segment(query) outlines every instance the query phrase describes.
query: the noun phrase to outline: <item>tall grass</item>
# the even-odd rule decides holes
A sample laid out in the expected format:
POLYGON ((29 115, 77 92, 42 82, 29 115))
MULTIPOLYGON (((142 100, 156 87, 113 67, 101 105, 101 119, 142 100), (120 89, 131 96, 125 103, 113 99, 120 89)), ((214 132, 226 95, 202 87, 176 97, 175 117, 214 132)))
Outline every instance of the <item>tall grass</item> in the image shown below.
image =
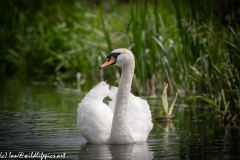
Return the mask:
MULTIPOLYGON (((136 94, 143 95, 157 95, 161 93, 164 82, 168 82, 171 93, 180 92, 179 96, 201 95, 212 99, 216 104, 224 102, 219 101, 222 88, 226 96, 226 101, 230 101, 230 106, 233 105, 240 107, 240 92, 239 94, 240 78, 239 72, 240 64, 240 54, 239 23, 234 12, 229 12, 230 16, 227 26, 222 23, 220 17, 220 12, 216 12, 215 5, 210 2, 203 0, 192 3, 188 1, 181 2, 176 0, 168 1, 149 0, 143 1, 132 1, 125 3, 121 3, 118 1, 100 1, 100 3, 91 3, 74 0, 69 1, 53 2, 42 1, 37 3, 26 1, 27 7, 17 1, 11 0, 4 2, 2 6, 6 6, 12 9, 6 17, 12 16, 15 21, 2 24, 3 30, 1 38, 2 46, 1 73, 15 72, 17 70, 25 71, 28 70, 36 74, 54 74, 63 79, 75 76, 77 72, 81 72, 81 78, 88 80, 95 83, 100 80, 107 80, 116 84, 120 72, 116 73, 116 69, 112 68, 107 70, 99 71, 99 65, 105 61, 107 56, 111 50, 119 47, 123 47, 131 49, 135 55, 136 63, 136 69, 132 91, 136 94)), ((8 19, 1 18, 2 22, 8 19)))
MULTIPOLYGON (((7 1, 1 1, 1 9, 7 11, 3 13, 6 15, 1 17, 1 21, 4 22, 0 24, 2 29, 0 39, 2 43, 1 58, 0 70, 2 74, 27 73, 29 75, 48 75, 55 74, 63 78, 71 78, 78 72, 82 72, 82 78, 86 79, 90 78, 94 81, 98 80, 98 76, 90 76, 99 73, 99 63, 98 59, 106 56, 111 51, 111 42, 115 47, 120 38, 120 28, 125 24, 122 24, 123 18, 117 21, 118 13, 121 7, 117 8, 117 4, 113 1, 109 2, 105 1, 99 4, 73 0, 64 0, 60 2, 49 2, 44 0, 40 2, 36 1, 22 1, 11 0, 7 1), (113 29, 113 30, 109 38, 107 35, 107 31, 113 29), (12 23, 8 22, 11 18, 12 23), (106 26, 103 24, 111 24, 106 26), (109 41, 105 41, 108 37, 109 41)), ((110 68, 110 75, 112 70, 110 68)))
MULTIPOLYGON (((145 1, 144 3, 139 1, 130 3, 131 13, 131 18, 128 25, 127 32, 131 48, 136 58, 136 73, 137 77, 135 81, 137 85, 143 87, 137 87, 139 94, 155 94, 160 92, 160 86, 163 86, 164 81, 168 81, 172 89, 176 89, 173 87, 175 83, 172 72, 172 67, 173 63, 168 59, 173 56, 174 52, 172 52, 175 46, 173 43, 172 36, 177 33, 176 26, 173 15, 168 13, 172 12, 171 11, 164 9, 163 2, 159 3, 159 1, 145 1)), ((173 38, 178 38, 174 36, 173 38)))
MULTIPOLYGON (((147 1, 144 3, 131 3, 131 18, 127 32, 131 43, 129 44, 136 55, 137 64, 136 69, 136 77, 140 77, 136 82, 138 86, 142 86, 142 90, 138 88, 141 93, 150 94, 159 93, 159 88, 164 81, 168 82, 173 92, 179 91, 189 96, 199 94, 207 96, 216 101, 218 101, 222 89, 227 92, 226 97, 230 101, 232 106, 239 106, 239 88, 240 84, 239 73, 239 49, 240 45, 239 40, 239 26, 237 21, 234 17, 230 19, 231 23, 227 25, 223 25, 220 18, 214 11, 210 2, 207 6, 201 6, 203 10, 197 8, 199 4, 185 3, 180 3, 174 0, 171 6, 163 1, 147 1), (207 10, 213 11, 209 13, 208 18, 206 16, 207 10)), ((207 1, 199 1, 201 5, 207 1)), ((228 13, 232 15, 233 13, 228 13)))
POLYGON ((186 54, 188 61, 190 81, 195 85, 197 94, 205 94, 213 99, 217 100, 220 94, 222 89, 227 92, 227 99, 231 101, 234 106, 239 106, 239 88, 240 84, 239 77, 239 50, 240 44, 238 39, 239 31, 239 26, 236 17, 233 16, 234 12, 229 13, 231 17, 227 25, 222 25, 220 15, 215 15, 221 13, 214 13, 214 7, 222 7, 220 6, 212 5, 210 0, 207 6, 202 4, 207 2, 206 1, 202 1, 194 3, 184 4, 174 0, 173 2, 176 13, 179 31, 182 39, 181 43, 184 48, 181 53, 186 54), (180 9, 188 7, 189 11, 186 12, 180 9), (234 104, 234 99, 238 101, 238 102, 234 104))

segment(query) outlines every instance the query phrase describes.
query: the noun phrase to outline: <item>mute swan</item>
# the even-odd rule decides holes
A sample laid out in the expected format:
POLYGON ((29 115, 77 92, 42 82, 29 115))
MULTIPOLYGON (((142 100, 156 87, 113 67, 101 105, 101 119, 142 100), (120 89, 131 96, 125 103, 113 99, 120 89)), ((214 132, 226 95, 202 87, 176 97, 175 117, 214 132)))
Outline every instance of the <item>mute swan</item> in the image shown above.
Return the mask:
POLYGON ((100 66, 100 69, 107 67, 111 65, 122 66, 122 72, 118 88, 116 87, 111 87, 109 90, 109 85, 103 81, 101 82, 87 93, 83 99, 78 105, 78 127, 81 135, 86 138, 88 142, 95 144, 126 144, 138 142, 145 142, 153 126, 152 121, 151 113, 147 101, 133 95, 130 93, 131 88, 132 80, 134 73, 135 61, 132 52, 124 48, 113 50, 108 57, 107 55, 108 60, 100 66), (103 99, 108 96, 111 100, 108 104, 103 103, 103 99))

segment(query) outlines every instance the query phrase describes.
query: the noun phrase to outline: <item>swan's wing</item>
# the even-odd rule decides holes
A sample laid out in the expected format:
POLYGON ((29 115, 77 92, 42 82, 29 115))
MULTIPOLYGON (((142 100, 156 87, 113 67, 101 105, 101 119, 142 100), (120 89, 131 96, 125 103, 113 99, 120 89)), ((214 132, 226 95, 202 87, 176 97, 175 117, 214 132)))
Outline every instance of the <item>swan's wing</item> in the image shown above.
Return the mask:
MULTIPOLYGON (((151 113, 150 108, 147 101, 139 97, 137 97, 132 94, 130 94, 129 101, 128 113, 129 115, 129 121, 132 134, 133 137, 135 142, 142 142, 146 141, 149 134, 153 126, 151 113)), ((111 88, 108 94, 108 95, 111 100, 110 102, 109 100, 109 106, 112 110, 113 111, 115 106, 117 91, 118 88, 116 87, 112 87, 111 85, 111 88)))
POLYGON ((80 132, 82 136, 86 138, 88 142, 97 144, 98 143, 105 143, 108 138, 109 138, 110 134, 112 121, 113 113, 111 109, 104 103, 102 102, 103 100, 107 95, 109 91, 109 85, 104 82, 100 82, 99 84, 89 91, 83 99, 78 105, 78 127, 80 132))

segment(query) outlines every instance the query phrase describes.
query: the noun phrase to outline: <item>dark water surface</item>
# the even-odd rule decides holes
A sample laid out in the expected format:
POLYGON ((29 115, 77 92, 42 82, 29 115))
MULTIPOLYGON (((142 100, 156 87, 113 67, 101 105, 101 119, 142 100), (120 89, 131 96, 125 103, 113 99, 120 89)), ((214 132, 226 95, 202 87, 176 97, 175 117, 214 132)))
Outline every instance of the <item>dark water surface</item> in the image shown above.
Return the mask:
MULTIPOLYGON (((52 157, 61 156, 67 159, 120 159, 127 160, 134 159, 138 160, 145 159, 210 159, 240 159, 240 131, 239 124, 224 126, 215 117, 204 117, 200 119, 195 118, 196 114, 203 108, 193 107, 185 107, 177 106, 174 111, 176 117, 174 121, 169 123, 158 123, 154 122, 154 127, 150 134, 147 142, 128 145, 94 145, 86 143, 86 141, 79 133, 77 127, 77 106, 84 94, 69 92, 62 92, 53 87, 41 83, 37 85, 32 82, 29 83, 14 79, 10 80, 1 81, 0 88, 0 158, 8 159, 19 158, 24 154, 27 158, 32 159, 34 155, 40 157, 42 153, 52 157)), ((161 108, 161 101, 149 99, 153 116, 156 117, 161 108)))

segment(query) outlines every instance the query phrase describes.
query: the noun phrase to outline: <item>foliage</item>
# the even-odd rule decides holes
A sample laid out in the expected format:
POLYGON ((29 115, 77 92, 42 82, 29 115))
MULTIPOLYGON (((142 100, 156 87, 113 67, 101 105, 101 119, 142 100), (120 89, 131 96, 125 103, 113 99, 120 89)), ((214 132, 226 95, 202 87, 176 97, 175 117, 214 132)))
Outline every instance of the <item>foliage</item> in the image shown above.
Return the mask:
POLYGON ((196 96, 196 98, 201 99, 203 101, 204 101, 214 107, 214 109, 216 112, 212 112, 209 114, 210 113, 199 114, 198 117, 201 116, 215 115, 217 111, 219 113, 220 113, 222 117, 220 118, 222 118, 222 122, 226 124, 230 122, 232 122, 234 123, 238 121, 238 114, 233 112, 231 113, 230 109, 229 111, 229 106, 230 102, 226 102, 225 94, 222 88, 221 92, 221 96, 217 99, 219 99, 217 103, 214 102, 214 101, 207 97, 201 96, 196 96), (224 107, 221 107, 221 101, 223 101, 224 107), (219 105, 217 104, 218 102, 219 104, 219 105))
POLYGON ((239 99, 239 65, 238 61, 240 60, 239 54, 240 42, 238 38, 239 33, 239 25, 233 11, 229 13, 230 17, 228 26, 221 24, 221 16, 216 15, 215 10, 213 7, 222 7, 219 5, 213 5, 211 0, 206 8, 203 3, 207 1, 202 1, 194 3, 190 3, 189 10, 185 12, 180 8, 188 7, 186 4, 180 4, 175 0, 173 2, 177 17, 178 27, 180 30, 180 35, 182 39, 183 53, 186 57, 185 57, 189 62, 188 66, 189 68, 188 73, 189 77, 189 81, 192 81, 192 87, 196 88, 196 93, 206 93, 214 97, 218 97, 221 92, 221 89, 228 90, 229 93, 227 98, 232 100, 235 99, 239 99), (210 13, 208 12, 210 7, 210 13))
MULTIPOLYGON (((239 91, 240 81, 240 57, 239 22, 234 8, 227 11, 228 19, 224 24, 221 18, 225 16, 221 11, 223 3, 211 4, 215 1, 208 1, 204 0, 191 2, 186 0, 181 3, 177 0, 167 1, 152 0, 123 2, 114 0, 110 1, 91 1, 93 2, 75 0, 45 1, 8 0, 0 2, 3 13, 0 24, 2 29, 0 38, 1 46, 0 71, 3 75, 17 73, 39 75, 54 74, 59 77, 67 79, 75 76, 78 71, 83 79, 90 80, 94 83, 100 80, 107 80, 111 82, 118 79, 119 75, 114 68, 99 72, 99 65, 105 61, 107 55, 112 49, 122 47, 131 49, 135 55, 136 63, 136 69, 132 91, 136 94, 143 95, 155 95, 160 93, 162 83, 168 81, 171 93, 180 92, 180 97, 194 95, 207 95, 214 103, 223 89, 226 94, 226 99, 231 105, 240 108, 240 95, 239 91)), ((235 1, 226 1, 229 6, 235 6, 235 1)))
MULTIPOLYGON (((105 37, 106 32, 104 32, 100 16, 102 14, 107 15, 104 17, 105 23, 110 23, 112 28, 118 30, 120 26, 121 21, 113 21, 117 18, 117 14, 114 10, 114 4, 110 3, 99 4, 95 3, 90 3, 74 0, 52 1, 50 2, 45 0, 41 1, 21 1, 11 0, 7 1, 1 1, 3 10, 5 8, 11 10, 5 12, 6 16, 1 17, 2 21, 7 22, 12 16, 13 21, 9 24, 1 23, 3 29, 1 39, 3 43, 2 55, 1 73, 12 74, 17 72, 21 73, 38 74, 50 74, 63 75, 63 73, 74 73, 81 72, 84 78, 90 78, 90 76, 96 73, 99 65, 98 60, 101 55, 107 55, 103 52, 106 48, 105 37), (109 12, 113 14, 104 14, 106 9, 112 7, 109 12)), ((110 38, 116 39, 114 38, 119 36, 114 31, 115 36, 110 38)), ((64 74, 66 78, 70 74, 64 74)))
MULTIPOLYGON (((176 95, 169 109, 168 103, 167 92, 168 84, 165 84, 164 91, 163 89, 162 97, 163 107, 166 115, 165 119, 172 118, 172 112, 177 99, 178 93, 176 93, 176 95)), ((160 117, 162 112, 160 111, 159 115, 160 113, 160 117)))

